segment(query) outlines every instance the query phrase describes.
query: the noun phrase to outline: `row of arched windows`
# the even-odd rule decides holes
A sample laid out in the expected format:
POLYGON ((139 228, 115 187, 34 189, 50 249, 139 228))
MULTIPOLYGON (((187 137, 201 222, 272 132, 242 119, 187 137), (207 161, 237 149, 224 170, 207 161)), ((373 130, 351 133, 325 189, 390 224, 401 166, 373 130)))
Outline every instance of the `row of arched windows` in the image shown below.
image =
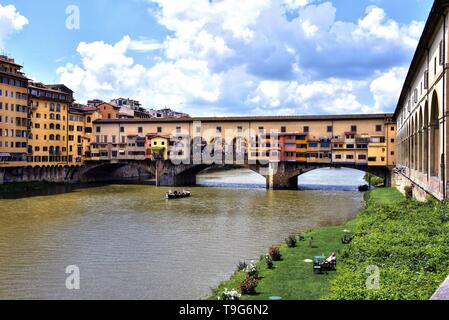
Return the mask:
POLYGON ((433 91, 430 107, 427 101, 424 106, 420 106, 414 114, 407 121, 403 123, 398 133, 398 148, 399 164, 407 167, 413 170, 435 177, 441 177, 441 160, 440 127, 441 111, 437 93, 433 91))

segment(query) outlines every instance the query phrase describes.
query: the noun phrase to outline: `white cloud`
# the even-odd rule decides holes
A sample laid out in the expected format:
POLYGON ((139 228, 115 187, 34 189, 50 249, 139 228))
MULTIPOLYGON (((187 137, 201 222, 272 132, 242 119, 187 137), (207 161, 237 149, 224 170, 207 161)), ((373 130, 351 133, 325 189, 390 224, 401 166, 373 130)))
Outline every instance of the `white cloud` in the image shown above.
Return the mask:
POLYGON ((126 36, 119 42, 113 45, 102 42, 80 43, 77 50, 82 64, 68 64, 58 69, 60 80, 73 87, 80 101, 96 97, 106 99, 119 95, 135 97, 150 107, 167 106, 175 107, 180 106, 196 115, 213 111, 217 114, 280 113, 354 113, 393 110, 389 101, 399 94, 401 82, 390 87, 382 87, 383 76, 393 83, 392 78, 399 79, 401 75, 395 67, 403 65, 411 57, 424 23, 413 21, 407 24, 401 24, 388 17, 383 9, 375 6, 368 7, 365 15, 355 22, 341 21, 336 20, 336 9, 330 1, 316 4, 308 0, 268 0, 252 1, 230 0, 223 1, 187 0, 180 1, 162 0, 146 0, 158 6, 152 13, 160 24, 170 31, 169 35, 159 42, 144 39, 136 40, 126 36), (130 56, 133 51, 156 53, 155 65, 150 66, 137 65, 130 56), (295 10, 294 18, 287 19, 285 10, 295 10), (369 106, 367 95, 371 95, 374 104, 369 106))
POLYGON ((301 84, 295 81, 290 82, 272 81, 262 81, 257 88, 249 97, 249 101, 262 110, 266 109, 268 113, 278 110, 290 110, 290 113, 301 114, 345 113, 354 113, 373 112, 374 110, 368 106, 363 104, 358 101, 354 91, 365 85, 365 81, 358 81, 334 79, 329 79, 325 81, 316 81, 305 84, 301 84))
POLYGON ((9 5, 3 6, 0 3, 0 49, 4 49, 4 43, 7 38, 13 34, 22 30, 24 26, 28 24, 29 22, 27 18, 19 13, 13 5, 9 5))
POLYGON ((142 39, 140 40, 131 40, 129 45, 129 49, 133 51, 144 52, 149 52, 161 49, 164 47, 163 44, 157 41, 153 40, 142 39))
POLYGON ((370 91, 372 94, 375 102, 375 106, 376 110, 382 111, 393 110, 396 106, 406 75, 407 71, 407 67, 394 67, 386 72, 382 73, 371 82, 370 87, 370 91))

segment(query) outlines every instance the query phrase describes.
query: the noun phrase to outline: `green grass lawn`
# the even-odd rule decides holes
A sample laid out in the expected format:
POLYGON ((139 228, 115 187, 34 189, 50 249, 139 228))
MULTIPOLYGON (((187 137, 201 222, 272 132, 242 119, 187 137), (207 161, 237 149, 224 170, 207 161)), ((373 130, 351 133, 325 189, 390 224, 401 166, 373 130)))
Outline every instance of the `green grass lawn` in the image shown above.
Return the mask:
MULTIPOLYGON (((242 296, 241 300, 263 300, 267 299, 271 296, 279 296, 286 300, 314 300, 318 299, 329 290, 330 280, 336 275, 335 271, 320 275, 313 272, 313 263, 307 263, 303 261, 309 259, 313 260, 313 257, 323 255, 328 256, 333 252, 340 252, 343 246, 341 243, 341 238, 344 234, 345 229, 351 230, 354 226, 354 222, 350 222, 342 226, 321 228, 306 234, 306 241, 298 242, 297 248, 289 248, 285 245, 280 246, 283 260, 279 262, 275 262, 273 270, 267 269, 264 262, 258 262, 259 271, 261 279, 257 288, 257 294, 252 296, 242 296), (314 239, 312 249, 308 240, 312 236, 314 239)), ((221 293, 225 288, 238 288, 238 284, 245 276, 244 272, 237 272, 230 280, 223 283, 214 291, 211 299, 218 299, 217 294, 221 293)))
MULTIPOLYGON (((344 230, 354 231, 356 226, 357 220, 353 220, 343 225, 335 227, 326 227, 311 231, 305 234, 306 241, 298 242, 297 248, 288 248, 285 244, 281 246, 281 252, 283 256, 283 260, 274 264, 274 269, 268 270, 263 261, 258 263, 261 279, 257 288, 257 294, 249 296, 247 295, 241 297, 241 300, 265 300, 272 296, 279 296, 286 300, 318 300, 329 293, 331 282, 338 274, 338 272, 330 272, 327 274, 314 274, 313 269, 313 263, 307 263, 303 261, 307 259, 313 260, 313 257, 323 255, 327 257, 333 252, 337 252, 337 258, 346 246, 341 243, 341 237, 345 234, 344 230), (311 247, 308 239, 314 237, 313 247, 311 247)), ((367 203, 395 203, 403 200, 404 198, 396 189, 388 188, 376 189, 366 194, 367 203)), ((235 274, 227 281, 219 285, 213 292, 210 298, 214 300, 218 299, 218 295, 226 288, 231 289, 238 288, 239 283, 245 276, 244 271, 235 274)))
POLYGON ((369 206, 370 202, 376 203, 382 205, 389 205, 396 204, 402 201, 404 201, 404 197, 397 189, 393 188, 380 188, 372 190, 372 191, 365 194, 365 200, 369 206))

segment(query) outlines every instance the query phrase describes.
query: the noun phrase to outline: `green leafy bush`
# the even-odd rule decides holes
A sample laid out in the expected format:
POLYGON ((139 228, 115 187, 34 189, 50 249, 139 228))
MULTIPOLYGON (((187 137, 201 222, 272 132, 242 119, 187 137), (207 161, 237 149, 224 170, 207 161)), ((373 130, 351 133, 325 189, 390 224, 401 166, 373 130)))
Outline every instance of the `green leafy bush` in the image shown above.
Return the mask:
POLYGON ((272 261, 281 261, 282 259, 282 255, 281 255, 279 246, 274 246, 270 248, 269 253, 270 258, 271 256, 272 261))
POLYGON ((289 248, 293 248, 296 247, 297 241, 296 236, 295 236, 292 235, 287 238, 286 239, 285 241, 287 245, 289 248))
POLYGON ((366 207, 357 219, 355 237, 351 244, 345 248, 340 257, 340 267, 337 276, 332 283, 330 293, 325 299, 350 300, 375 299, 402 300, 429 299, 449 273, 449 225, 443 222, 448 221, 449 213, 449 205, 434 202, 422 203, 405 200, 391 204, 384 204, 370 199, 366 207), (370 274, 366 272, 369 266, 378 266, 380 273, 380 286, 379 290, 367 288, 366 282, 370 274))

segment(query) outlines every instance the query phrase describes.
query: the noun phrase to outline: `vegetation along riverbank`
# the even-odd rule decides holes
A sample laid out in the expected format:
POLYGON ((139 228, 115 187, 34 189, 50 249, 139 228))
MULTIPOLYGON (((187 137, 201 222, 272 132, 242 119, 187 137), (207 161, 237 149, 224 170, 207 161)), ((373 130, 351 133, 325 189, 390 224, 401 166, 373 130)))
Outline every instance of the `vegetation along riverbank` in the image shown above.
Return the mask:
POLYGON ((237 272, 231 278, 214 289, 209 299, 226 298, 236 296, 243 300, 267 299, 276 296, 286 299, 316 300, 321 299, 346 300, 381 299, 429 299, 449 273, 449 245, 449 205, 431 201, 424 203, 407 200, 396 189, 388 188, 380 188, 365 194, 366 205, 357 218, 341 226, 320 228, 298 237, 298 241, 294 247, 290 247, 286 244, 280 246, 282 261, 274 262, 271 270, 265 256, 255 264, 258 270, 255 282, 248 282, 248 274, 254 274, 250 267, 237 272), (329 255, 333 252, 337 252, 337 270, 317 274, 313 273, 313 260, 315 256, 329 255), (241 289, 249 285, 255 285, 255 293, 240 296, 241 289), (352 240, 349 244, 343 244, 342 239, 345 235, 352 240), (234 295, 228 293, 235 288, 234 295), (222 295, 226 288, 228 294, 222 295))

